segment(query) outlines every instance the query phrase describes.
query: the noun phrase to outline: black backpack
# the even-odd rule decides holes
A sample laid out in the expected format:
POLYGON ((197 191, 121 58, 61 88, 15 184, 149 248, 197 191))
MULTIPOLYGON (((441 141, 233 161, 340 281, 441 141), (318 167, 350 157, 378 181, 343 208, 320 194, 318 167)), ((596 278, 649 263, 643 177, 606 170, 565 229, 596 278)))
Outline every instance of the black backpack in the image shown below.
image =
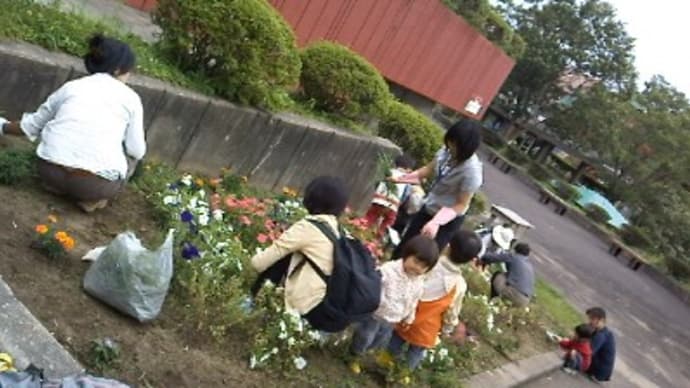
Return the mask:
POLYGON ((317 221, 309 220, 334 244, 334 264, 332 274, 328 276, 309 258, 305 256, 305 260, 297 265, 295 272, 307 262, 327 285, 326 295, 322 301, 304 316, 313 328, 327 332, 339 332, 348 327, 352 322, 360 320, 374 312, 380 304, 381 292, 381 274, 377 271, 375 261, 370 253, 359 240, 349 237, 341 227, 340 232, 342 237, 338 238, 328 225, 317 221))

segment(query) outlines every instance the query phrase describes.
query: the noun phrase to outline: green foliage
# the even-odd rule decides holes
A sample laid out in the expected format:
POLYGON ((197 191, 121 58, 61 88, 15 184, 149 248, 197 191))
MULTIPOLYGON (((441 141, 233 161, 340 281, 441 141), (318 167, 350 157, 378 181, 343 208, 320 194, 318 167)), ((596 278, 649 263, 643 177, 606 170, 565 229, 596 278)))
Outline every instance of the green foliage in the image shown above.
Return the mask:
POLYGON ((2 149, 0 152, 0 184, 7 185, 14 185, 27 180, 35 176, 36 172, 36 168, 35 164, 37 158, 34 150, 2 149))
POLYGON ((90 357, 89 363, 91 367, 99 373, 103 373, 116 365, 121 355, 121 350, 119 345, 113 340, 109 338, 105 338, 96 340, 91 342, 90 357))
POLYGON ((187 73, 200 74, 210 81, 217 93, 230 99, 244 103, 272 108, 284 107, 289 100, 286 90, 297 85, 301 64, 292 30, 279 13, 264 0, 159 0, 153 19, 162 29, 159 47, 187 73))
POLYGON ((548 182, 554 178, 554 174, 545 166, 540 163, 535 162, 531 163, 528 169, 528 173, 534 178, 542 182, 548 182))
POLYGON ((585 211, 589 218, 593 220, 598 223, 605 224, 609 222, 611 218, 607 211, 602 207, 596 204, 590 203, 585 206, 585 211))
POLYGON ((400 102, 395 101, 390 104, 387 112, 379 123, 379 135, 383 137, 387 138, 402 148, 404 152, 412 155, 420 164, 430 162, 438 150, 443 144, 442 140, 443 136, 442 130, 430 119, 410 106, 400 102))
POLYGON ((634 247, 643 248, 650 248, 655 245, 651 238, 650 238, 646 232, 639 227, 630 225, 626 225, 619 232, 624 242, 629 245, 634 247))
POLYGON ((566 182, 562 181, 555 181, 553 186, 558 196, 565 201, 570 202, 575 202, 579 199, 580 195, 579 191, 572 185, 566 182))
POLYGON ((540 311, 547 315, 556 323, 561 334, 570 335, 573 327, 578 324, 582 323, 583 315, 570 304, 564 302, 564 298, 561 292, 560 292, 540 278, 536 280, 535 291, 535 295, 534 300, 539 307, 540 311))
POLYGON ((318 42, 304 49, 301 55, 303 65, 300 80, 305 96, 314 100, 316 108, 327 112, 334 113, 352 119, 360 119, 364 115, 378 116, 384 113, 392 96, 385 81, 376 68, 365 59, 344 46, 329 42, 318 42))
POLYGON ((486 194, 480 191, 481 192, 476 192, 472 198, 470 206, 468 212, 469 215, 483 215, 491 210, 491 202, 486 194))
POLYGON ((515 147, 509 146, 502 150, 502 152, 510 161, 519 165, 525 165, 530 164, 531 160, 526 154, 515 147))
POLYGON ((194 88, 201 91, 209 91, 208 84, 193 75, 185 75, 170 62, 163 57, 158 50, 135 36, 121 33, 112 23, 98 22, 81 15, 62 12, 57 4, 53 3, 46 5, 30 0, 0 0, 0 33, 0 37, 25 41, 42 46, 50 50, 62 51, 75 56, 81 56, 85 54, 89 37, 97 32, 123 40, 131 46, 137 57, 137 71, 174 84, 194 88))
POLYGON ((494 149, 499 150, 506 146, 506 140, 499 134, 494 131, 490 130, 485 130, 482 134, 482 141, 494 149))
POLYGON ((499 46, 509 55, 514 58, 520 58, 525 49, 525 43, 521 36, 512 28, 501 13, 490 4, 489 0, 443 0, 452 10, 460 15, 470 24, 480 31, 485 37, 499 46))
POLYGON ((630 90, 634 89, 636 75, 633 60, 634 39, 628 35, 622 22, 616 18, 615 9, 609 4, 600 0, 554 0, 550 1, 511 2, 504 12, 526 45, 524 53, 519 59, 503 89, 512 113, 519 118, 535 117, 559 102, 561 98, 572 93, 572 88, 564 87, 560 82, 564 73, 591 80, 595 79, 618 89, 630 90))

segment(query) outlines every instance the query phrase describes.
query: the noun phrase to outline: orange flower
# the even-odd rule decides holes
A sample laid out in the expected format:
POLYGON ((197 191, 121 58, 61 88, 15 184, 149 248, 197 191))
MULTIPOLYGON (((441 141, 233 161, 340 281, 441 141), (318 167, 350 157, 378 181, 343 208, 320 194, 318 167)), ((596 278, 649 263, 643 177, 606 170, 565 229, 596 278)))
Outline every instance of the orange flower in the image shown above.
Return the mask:
POLYGON ((61 243, 70 238, 68 234, 66 232, 62 231, 57 231, 59 232, 55 233, 54 238, 61 243))
POLYGON ((200 178, 197 178, 195 181, 196 185, 201 187, 204 186, 204 180, 200 178))
POLYGON ((48 221, 51 223, 57 223, 58 221, 58 220, 57 216, 56 216, 52 214, 48 216, 48 221))
POLYGON ((35 227, 35 231, 40 234, 42 235, 48 232, 48 230, 49 230, 47 226, 43 224, 40 224, 35 227))
POLYGON ((291 188, 287 187, 283 187, 283 194, 290 197, 297 197, 298 193, 297 191, 291 188))
POLYGON ((61 244, 63 248, 67 251, 68 251, 74 248, 75 243, 74 239, 70 237, 66 237, 65 239, 60 241, 61 244))

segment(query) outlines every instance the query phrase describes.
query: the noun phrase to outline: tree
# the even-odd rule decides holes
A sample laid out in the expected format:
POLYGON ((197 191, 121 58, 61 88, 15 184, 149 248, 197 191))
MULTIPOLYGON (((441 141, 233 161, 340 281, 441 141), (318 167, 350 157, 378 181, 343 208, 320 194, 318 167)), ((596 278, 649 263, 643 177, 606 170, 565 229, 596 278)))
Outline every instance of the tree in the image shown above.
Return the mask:
POLYGON ((491 5, 489 0, 442 0, 446 5, 456 13, 460 15, 470 24, 482 33, 486 38, 500 47, 510 56, 517 59, 521 57, 525 48, 525 43, 521 36, 517 34, 499 10, 491 5))
POLYGON ((517 62, 502 91, 508 99, 508 107, 517 119, 525 119, 548 113, 548 109, 568 93, 559 84, 563 74, 567 72, 600 82, 610 88, 623 92, 628 92, 634 89, 636 75, 633 64, 633 50, 634 40, 626 32, 624 26, 616 17, 615 11, 610 4, 599 0, 552 0, 548 2, 541 0, 528 0, 517 5, 510 1, 503 0, 500 8, 526 44, 525 52, 517 62))

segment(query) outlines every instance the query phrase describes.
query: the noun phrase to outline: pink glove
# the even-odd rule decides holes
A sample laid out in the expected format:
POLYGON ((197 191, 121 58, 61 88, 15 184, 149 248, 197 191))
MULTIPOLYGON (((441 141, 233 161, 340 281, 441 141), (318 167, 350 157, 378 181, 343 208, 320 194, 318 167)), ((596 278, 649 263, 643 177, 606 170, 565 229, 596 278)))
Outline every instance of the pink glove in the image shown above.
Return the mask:
POLYGON ((414 172, 406 174, 401 176, 396 179, 392 179, 393 182, 397 183, 416 184, 420 184, 421 180, 418 172, 414 170, 414 172))
POLYGON ((421 230, 421 234, 427 236, 434 239, 441 225, 445 225, 453 220, 457 217, 457 213, 454 209, 447 207, 442 207, 436 214, 421 230))

